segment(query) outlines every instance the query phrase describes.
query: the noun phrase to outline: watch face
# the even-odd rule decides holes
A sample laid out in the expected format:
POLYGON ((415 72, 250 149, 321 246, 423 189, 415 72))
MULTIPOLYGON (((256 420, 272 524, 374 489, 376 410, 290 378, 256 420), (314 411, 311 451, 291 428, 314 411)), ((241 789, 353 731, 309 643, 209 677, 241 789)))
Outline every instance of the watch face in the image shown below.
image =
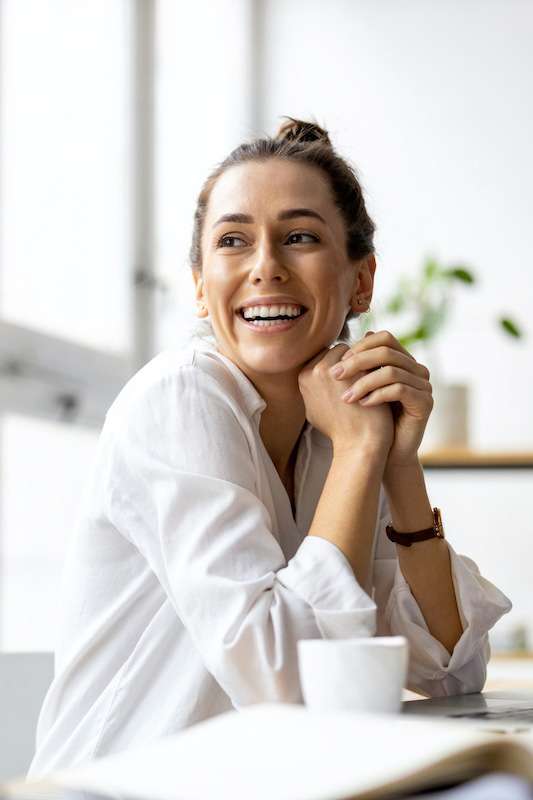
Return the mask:
POLYGON ((442 520, 441 513, 439 508, 435 509, 438 528, 438 534, 440 538, 445 538, 445 534, 443 525, 442 520))

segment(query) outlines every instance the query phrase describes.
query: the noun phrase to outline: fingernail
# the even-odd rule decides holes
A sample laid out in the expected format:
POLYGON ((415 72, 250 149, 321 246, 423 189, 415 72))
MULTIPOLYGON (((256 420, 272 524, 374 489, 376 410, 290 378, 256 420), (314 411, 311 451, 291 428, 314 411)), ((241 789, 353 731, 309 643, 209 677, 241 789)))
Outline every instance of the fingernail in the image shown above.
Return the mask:
POLYGON ((342 366, 338 365, 336 365, 330 370, 330 374, 334 377, 338 377, 343 374, 344 370, 342 366))
POLYGON ((350 399, 353 395, 353 391, 350 389, 341 395, 341 399, 346 400, 350 399))

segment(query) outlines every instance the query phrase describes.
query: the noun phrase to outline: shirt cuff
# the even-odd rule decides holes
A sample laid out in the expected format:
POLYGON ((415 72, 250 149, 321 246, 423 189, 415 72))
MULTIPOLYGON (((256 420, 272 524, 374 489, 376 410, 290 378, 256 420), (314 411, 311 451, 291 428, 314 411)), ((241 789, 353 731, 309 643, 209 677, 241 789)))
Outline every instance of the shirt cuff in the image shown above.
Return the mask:
POLYGON ((450 554, 450 567, 460 619, 463 627, 463 632, 450 655, 442 643, 431 634, 418 604, 402 572, 398 560, 392 589, 385 611, 385 617, 394 635, 405 635, 409 640, 410 658, 417 666, 417 672, 427 679, 436 680, 458 671, 475 656, 478 651, 482 651, 487 640, 486 634, 503 615, 512 609, 512 604, 508 597, 493 584, 481 575, 475 562, 466 556, 457 554, 449 542, 447 542, 450 554))
POLYGON ((277 571, 277 580, 300 597, 313 608, 318 628, 323 638, 371 637, 375 635, 377 607, 375 603, 358 583, 348 560, 339 547, 323 537, 307 535, 292 558, 285 567, 277 571))

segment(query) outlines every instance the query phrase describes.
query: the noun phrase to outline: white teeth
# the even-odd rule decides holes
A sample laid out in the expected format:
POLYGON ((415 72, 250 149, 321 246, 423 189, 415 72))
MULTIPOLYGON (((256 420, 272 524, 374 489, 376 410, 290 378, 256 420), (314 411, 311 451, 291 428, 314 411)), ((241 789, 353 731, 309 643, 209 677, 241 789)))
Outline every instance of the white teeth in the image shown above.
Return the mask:
POLYGON ((299 316, 303 311, 302 307, 295 305, 285 305, 281 306, 268 306, 248 307, 244 309, 243 316, 246 318, 258 317, 267 318, 284 315, 295 317, 299 316))
POLYGON ((287 324, 288 320, 279 320, 262 319, 258 320, 247 320, 250 325, 257 327, 282 327, 287 324))

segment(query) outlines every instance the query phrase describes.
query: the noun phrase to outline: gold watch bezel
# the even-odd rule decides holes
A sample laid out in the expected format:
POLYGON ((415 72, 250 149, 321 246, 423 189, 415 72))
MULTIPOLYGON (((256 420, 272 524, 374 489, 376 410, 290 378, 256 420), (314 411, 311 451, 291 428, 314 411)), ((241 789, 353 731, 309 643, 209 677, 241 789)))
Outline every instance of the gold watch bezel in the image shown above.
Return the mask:
POLYGON ((436 534, 438 538, 445 539, 445 533, 440 509, 437 507, 435 507, 434 510, 436 530, 436 534))

